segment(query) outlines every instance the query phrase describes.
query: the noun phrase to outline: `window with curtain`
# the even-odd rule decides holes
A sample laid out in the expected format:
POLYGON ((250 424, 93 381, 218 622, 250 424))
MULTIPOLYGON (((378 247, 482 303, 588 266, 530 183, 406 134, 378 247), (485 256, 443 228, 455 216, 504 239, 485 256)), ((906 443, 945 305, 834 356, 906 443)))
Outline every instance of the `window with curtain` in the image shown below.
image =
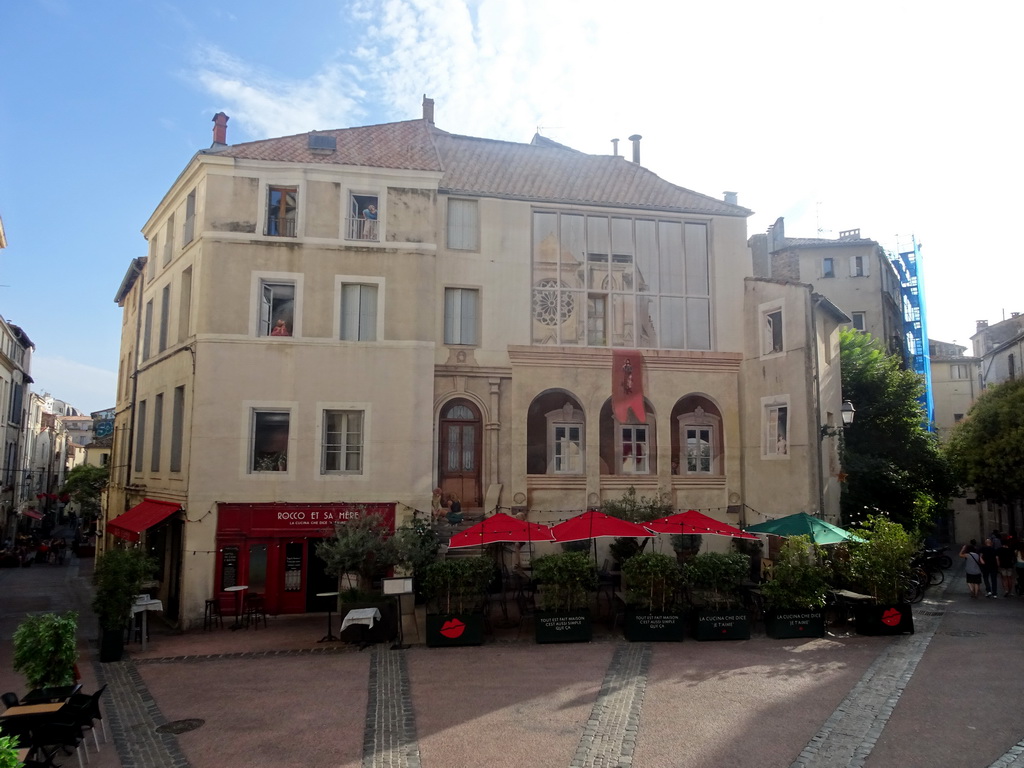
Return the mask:
POLYGON ((378 286, 362 284, 344 284, 341 288, 341 339, 348 341, 375 341, 377 337, 377 304, 378 286))

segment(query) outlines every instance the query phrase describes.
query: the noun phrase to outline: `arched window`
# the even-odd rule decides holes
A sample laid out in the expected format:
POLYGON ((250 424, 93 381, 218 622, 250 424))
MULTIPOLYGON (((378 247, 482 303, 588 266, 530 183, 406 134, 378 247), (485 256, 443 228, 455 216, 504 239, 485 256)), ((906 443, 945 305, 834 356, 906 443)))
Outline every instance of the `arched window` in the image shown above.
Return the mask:
POLYGON ((584 475, 586 464, 585 457, 586 431, 585 416, 576 399, 565 392, 553 390, 538 395, 531 404, 527 417, 527 474, 547 474, 584 475))
POLYGON ((718 409, 706 398, 699 396, 689 396, 679 401, 673 411, 673 422, 678 425, 673 438, 672 463, 672 475, 723 475, 722 458, 722 421, 718 409))

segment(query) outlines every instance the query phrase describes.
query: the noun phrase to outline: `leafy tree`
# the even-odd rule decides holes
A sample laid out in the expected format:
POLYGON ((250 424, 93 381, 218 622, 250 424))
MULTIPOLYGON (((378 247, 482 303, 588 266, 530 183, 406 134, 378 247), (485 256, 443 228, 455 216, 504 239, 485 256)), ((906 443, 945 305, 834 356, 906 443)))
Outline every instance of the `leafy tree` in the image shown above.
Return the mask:
POLYGON ((365 592, 371 592, 373 580, 400 562, 399 543, 379 514, 368 514, 335 526, 334 536, 317 544, 316 553, 325 563, 325 572, 329 575, 341 577, 344 573, 358 573, 360 577, 360 589, 365 592))
POLYGON ((73 468, 68 474, 61 493, 70 494, 72 500, 77 503, 84 521, 90 522, 98 518, 101 512, 101 494, 107 485, 109 477, 108 467, 101 467, 89 465, 80 465, 73 468))
POLYGON ((996 385, 986 390, 972 407, 963 421, 955 427, 947 443, 946 452, 956 477, 963 485, 972 487, 978 498, 1005 504, 1024 498, 1024 380, 1015 380, 996 385))
POLYGON ((857 409, 855 422, 844 430, 843 466, 847 476, 841 503, 844 522, 848 525, 858 524, 869 515, 883 514, 910 530, 918 531, 931 526, 933 511, 945 504, 954 489, 948 465, 939 448, 937 437, 925 428, 925 414, 918 400, 924 385, 920 375, 903 368, 900 357, 888 355, 871 335, 845 328, 840 334, 843 397, 854 403, 857 409))

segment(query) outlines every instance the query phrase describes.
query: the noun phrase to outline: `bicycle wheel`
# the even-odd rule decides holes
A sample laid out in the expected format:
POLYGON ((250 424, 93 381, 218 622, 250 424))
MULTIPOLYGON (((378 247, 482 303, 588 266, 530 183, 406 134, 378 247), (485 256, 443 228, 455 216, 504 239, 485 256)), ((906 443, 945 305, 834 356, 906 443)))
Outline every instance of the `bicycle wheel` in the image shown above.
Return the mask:
POLYGON ((940 569, 947 569, 952 567, 952 559, 948 556, 942 555, 944 556, 939 557, 937 563, 940 569))
POLYGON ((934 570, 929 573, 929 585, 933 586, 943 583, 944 579, 944 571, 940 570, 934 570))

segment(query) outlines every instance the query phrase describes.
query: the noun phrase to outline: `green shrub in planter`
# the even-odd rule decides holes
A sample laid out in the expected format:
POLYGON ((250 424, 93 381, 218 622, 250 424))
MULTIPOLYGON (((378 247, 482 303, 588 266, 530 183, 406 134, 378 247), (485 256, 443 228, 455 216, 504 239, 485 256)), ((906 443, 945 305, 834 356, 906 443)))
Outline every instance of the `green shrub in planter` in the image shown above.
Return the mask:
POLYGON ((851 577, 860 592, 871 595, 881 605, 893 605, 903 601, 903 582, 909 574, 911 560, 917 550, 916 541, 901 525, 879 516, 871 516, 863 528, 855 532, 865 541, 851 543, 849 568, 851 577))
POLYGON ((77 647, 77 613, 70 611, 60 615, 51 613, 28 616, 19 624, 13 636, 14 652, 14 670, 24 675, 29 689, 69 685, 75 682, 74 668, 78 658, 77 647))
POLYGON ((818 549, 806 535, 787 538, 775 559, 772 579, 761 585, 760 590, 767 603, 765 620, 767 635, 777 638, 812 637, 823 637, 825 632, 824 607, 828 589, 827 572, 817 561, 818 549))
POLYGON ((427 567, 425 576, 424 589, 429 604, 440 614, 459 614, 471 612, 479 606, 485 596, 494 572, 494 562, 488 556, 467 558, 454 558, 433 563, 427 567))
POLYGON ((390 569, 401 562, 401 553, 398 537, 393 535, 380 514, 369 514, 335 525, 334 536, 317 543, 316 553, 325 563, 325 573, 340 578, 347 573, 358 573, 360 578, 360 589, 367 592, 372 591, 374 579, 383 576, 390 569))
POLYGON ((709 552, 697 555, 689 559, 682 567, 683 583, 690 588, 692 602, 697 605, 719 608, 733 607, 739 603, 738 587, 749 577, 750 559, 746 554, 736 552, 726 553, 709 552))
POLYGON ((541 590, 541 603, 539 607, 543 610, 570 613, 588 609, 589 601, 589 593, 596 590, 598 581, 596 568, 588 555, 581 552, 565 552, 544 556, 533 562, 533 575, 541 590))
POLYGON ((623 572, 628 589, 626 595, 627 608, 624 626, 627 639, 640 642, 659 641, 678 641, 683 638, 684 630, 680 603, 681 569, 675 557, 659 553, 642 553, 629 558, 623 565, 623 572))
POLYGON ((21 768, 25 764, 18 759, 18 741, 16 738, 7 736, 0 736, 0 768, 21 768))
POLYGON ((92 607, 99 621, 101 632, 100 661, 105 662, 119 661, 123 652, 124 631, 132 615, 131 609, 143 583, 151 578, 156 571, 156 563, 140 548, 118 548, 107 550, 96 561, 93 576, 95 589, 92 607))

